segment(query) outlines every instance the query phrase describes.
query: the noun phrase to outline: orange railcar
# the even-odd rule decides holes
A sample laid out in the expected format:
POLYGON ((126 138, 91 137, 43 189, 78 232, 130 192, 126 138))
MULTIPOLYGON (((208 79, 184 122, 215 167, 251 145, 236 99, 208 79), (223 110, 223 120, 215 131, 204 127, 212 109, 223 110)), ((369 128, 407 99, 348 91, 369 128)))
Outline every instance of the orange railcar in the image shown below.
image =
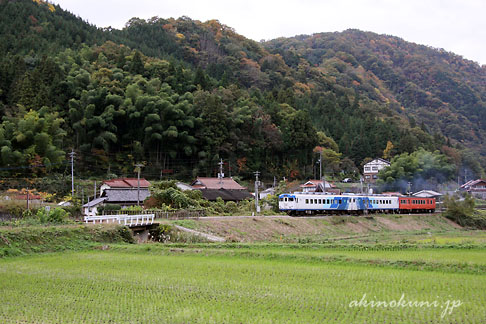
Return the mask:
POLYGON ((436 206, 436 202, 435 198, 431 198, 409 197, 399 197, 399 209, 400 213, 424 213, 431 212, 429 213, 435 212, 436 206))

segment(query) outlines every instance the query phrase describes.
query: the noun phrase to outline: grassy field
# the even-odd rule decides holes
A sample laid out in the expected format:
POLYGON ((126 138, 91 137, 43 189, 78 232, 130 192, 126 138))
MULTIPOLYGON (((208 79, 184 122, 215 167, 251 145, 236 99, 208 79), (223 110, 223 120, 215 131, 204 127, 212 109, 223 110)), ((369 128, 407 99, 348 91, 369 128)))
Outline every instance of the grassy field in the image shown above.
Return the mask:
POLYGON ((2 296, 0 315, 3 323, 485 323, 486 312, 486 247, 481 244, 466 246, 434 245, 363 245, 333 246, 318 244, 209 244, 175 245, 150 244, 142 245, 114 244, 106 251, 96 250, 13 257, 0 260, 0 289, 2 296))

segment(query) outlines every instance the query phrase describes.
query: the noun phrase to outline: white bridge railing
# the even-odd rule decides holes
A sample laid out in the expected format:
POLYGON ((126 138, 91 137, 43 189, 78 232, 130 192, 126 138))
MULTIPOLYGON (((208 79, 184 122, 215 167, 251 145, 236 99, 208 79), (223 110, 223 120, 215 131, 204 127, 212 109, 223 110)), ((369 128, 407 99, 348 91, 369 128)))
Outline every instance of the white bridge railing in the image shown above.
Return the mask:
POLYGON ((116 223, 125 225, 129 226, 146 225, 150 225, 154 223, 155 214, 143 214, 139 215, 114 215, 92 216, 85 216, 84 219, 85 223, 101 224, 116 223))

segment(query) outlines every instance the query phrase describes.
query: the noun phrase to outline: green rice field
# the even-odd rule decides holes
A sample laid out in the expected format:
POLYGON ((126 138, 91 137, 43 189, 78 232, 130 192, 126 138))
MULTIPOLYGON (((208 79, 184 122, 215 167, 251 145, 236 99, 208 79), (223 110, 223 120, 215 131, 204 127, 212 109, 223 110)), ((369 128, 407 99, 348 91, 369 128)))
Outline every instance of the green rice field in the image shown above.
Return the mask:
POLYGON ((213 245, 209 244, 177 245, 146 244, 142 245, 111 245, 110 249, 23 256, 0 259, 0 317, 2 323, 486 323, 486 248, 479 246, 465 249, 453 248, 381 248, 368 250, 349 247, 256 245, 213 245))

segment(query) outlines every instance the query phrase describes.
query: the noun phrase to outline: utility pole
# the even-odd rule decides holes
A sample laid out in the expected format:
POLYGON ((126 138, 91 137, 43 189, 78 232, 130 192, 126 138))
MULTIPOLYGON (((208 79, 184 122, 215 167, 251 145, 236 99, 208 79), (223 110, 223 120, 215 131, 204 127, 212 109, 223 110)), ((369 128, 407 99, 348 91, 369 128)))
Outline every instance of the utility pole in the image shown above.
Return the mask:
POLYGON ((319 152, 320 156, 319 160, 320 168, 320 179, 322 182, 322 188, 324 194, 326 191, 326 183, 324 175, 323 177, 322 168, 322 148, 319 152))
POLYGON ((94 182, 94 195, 93 200, 96 199, 97 190, 96 183, 96 179, 94 182))
POLYGON ((259 213, 260 211, 259 200, 259 196, 258 189, 260 182, 259 183, 259 178, 260 172, 258 171, 254 172, 254 173, 256 177, 255 186, 255 200, 256 212, 259 213))
POLYGON ((320 168, 320 178, 319 178, 322 182, 323 177, 322 179, 322 150, 319 151, 320 156, 319 160, 320 168))
POLYGON ((72 188, 72 199, 74 199, 74 157, 76 153, 75 153, 73 149, 71 153, 69 153, 71 160, 71 172, 72 188))
POLYGON ((140 175, 141 169, 144 165, 139 163, 135 165, 137 172, 137 206, 141 205, 140 204, 140 175))

